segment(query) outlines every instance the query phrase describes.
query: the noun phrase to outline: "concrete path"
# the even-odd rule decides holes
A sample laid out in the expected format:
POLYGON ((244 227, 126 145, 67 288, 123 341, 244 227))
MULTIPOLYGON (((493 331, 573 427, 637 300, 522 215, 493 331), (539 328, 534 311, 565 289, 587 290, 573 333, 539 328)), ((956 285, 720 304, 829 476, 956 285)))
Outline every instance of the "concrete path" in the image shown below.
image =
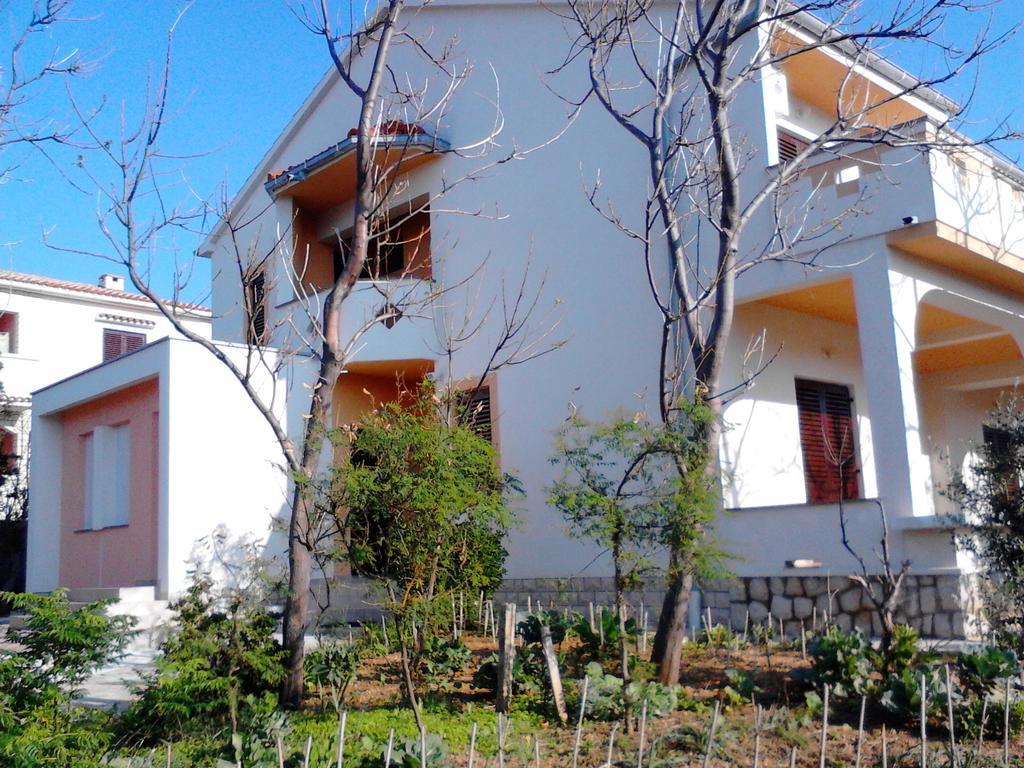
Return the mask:
POLYGON ((128 654, 122 659, 97 671, 83 685, 76 702, 88 707, 109 709, 114 708, 119 711, 123 711, 134 698, 130 687, 141 680, 141 673, 153 670, 155 652, 148 651, 128 654))

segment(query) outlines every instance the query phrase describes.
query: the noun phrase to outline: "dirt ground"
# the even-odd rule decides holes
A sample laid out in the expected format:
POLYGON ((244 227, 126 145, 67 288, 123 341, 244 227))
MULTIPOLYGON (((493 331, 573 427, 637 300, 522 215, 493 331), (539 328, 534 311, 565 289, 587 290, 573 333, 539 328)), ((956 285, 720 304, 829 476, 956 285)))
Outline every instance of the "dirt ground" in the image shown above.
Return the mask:
MULTIPOLYGON (((709 768, 747 766, 819 768, 820 764, 821 718, 799 723, 792 713, 803 705, 806 685, 798 680, 798 670, 809 667, 798 650, 773 646, 767 654, 764 648, 711 649, 695 644, 685 647, 681 682, 688 697, 706 703, 710 709, 728 681, 725 670, 734 669, 753 673, 760 691, 756 702, 762 710, 762 728, 756 729, 753 703, 724 709, 718 723, 709 768)), ((645 731, 643 767, 704 766, 704 747, 712 715, 707 712, 678 711, 666 717, 648 721, 645 731)), ((542 723, 537 733, 510 733, 505 766, 570 767, 575 739, 574 723, 564 727, 555 720, 542 723), (538 740, 540 763, 535 762, 534 737, 538 740)), ((885 731, 887 766, 920 767, 921 746, 919 729, 907 730, 869 715, 866 721, 860 765, 882 766, 882 736, 885 731)), ((355 708, 397 704, 400 700, 396 656, 368 660, 349 692, 348 705, 355 708)), ((856 706, 832 711, 826 741, 826 766, 856 766, 858 712, 856 706)), ((472 687, 471 670, 497 648, 489 638, 467 637, 466 642, 476 657, 448 697, 457 703, 492 703, 493 692, 472 687)), ((606 766, 612 724, 584 721, 578 766, 606 766)), ((1002 765, 1002 741, 979 743, 957 743, 959 768, 1002 765)), ((612 765, 638 766, 639 733, 624 735, 619 724, 614 726, 612 765)), ((943 721, 928 723, 929 766, 940 768, 948 765, 948 733, 943 721)), ((1018 738, 1010 743, 1011 765, 1024 766, 1024 742, 1018 738)), ((467 766, 467 755, 452 754, 449 765, 467 766)), ((478 754, 473 766, 497 766, 496 758, 485 761, 478 754)))

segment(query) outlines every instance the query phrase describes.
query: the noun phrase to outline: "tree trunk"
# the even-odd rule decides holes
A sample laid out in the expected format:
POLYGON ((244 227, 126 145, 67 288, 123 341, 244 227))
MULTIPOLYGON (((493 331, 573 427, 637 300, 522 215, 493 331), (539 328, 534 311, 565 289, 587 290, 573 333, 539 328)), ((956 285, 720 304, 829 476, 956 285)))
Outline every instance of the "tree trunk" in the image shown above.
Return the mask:
POLYGON ((694 579, 692 573, 678 569, 669 582, 662 608, 652 650, 652 660, 659 665, 658 678, 662 684, 676 684, 679 680, 681 669, 681 650, 686 637, 686 627, 689 601, 694 579))
MULTIPOLYGON (((311 486, 319 471, 324 434, 328 427, 333 401, 334 388, 341 371, 341 366, 328 348, 323 353, 317 382, 312 395, 304 437, 301 476, 293 479, 294 485, 288 543, 289 579, 282 633, 283 645, 286 654, 285 675, 281 683, 280 700, 283 707, 295 709, 300 706, 304 692, 304 646, 307 623, 312 564, 312 548, 309 511, 311 486)), ((337 315, 328 310, 326 323, 337 323, 337 315)), ((332 297, 328 297, 326 305, 330 306, 332 297)))

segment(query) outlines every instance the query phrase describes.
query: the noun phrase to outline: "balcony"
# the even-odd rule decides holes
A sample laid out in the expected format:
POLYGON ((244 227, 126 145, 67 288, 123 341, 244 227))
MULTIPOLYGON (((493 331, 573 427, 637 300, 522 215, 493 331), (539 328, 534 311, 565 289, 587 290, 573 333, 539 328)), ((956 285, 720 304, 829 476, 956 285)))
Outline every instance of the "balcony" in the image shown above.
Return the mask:
POLYGON ((1024 171, 978 150, 957 152, 872 146, 841 156, 826 152, 811 160, 801 178, 788 191, 788 207, 799 218, 788 225, 805 233, 819 232, 841 221, 842 235, 848 238, 885 235, 890 247, 993 284, 1024 290, 1024 171))
MULTIPOLYGON (((406 277, 392 280, 360 280, 343 305, 339 322, 339 336, 346 345, 358 334, 351 358, 362 362, 386 360, 433 358, 436 336, 432 320, 421 316, 429 303, 434 286, 429 280, 406 277), (401 316, 373 322, 385 312, 388 305, 396 306, 404 312, 401 316)), ((297 298, 276 307, 280 317, 291 315, 292 321, 306 339, 311 338, 312 323, 305 314, 297 298)), ((315 303, 321 313, 328 292, 324 290, 308 296, 309 304, 315 303)))

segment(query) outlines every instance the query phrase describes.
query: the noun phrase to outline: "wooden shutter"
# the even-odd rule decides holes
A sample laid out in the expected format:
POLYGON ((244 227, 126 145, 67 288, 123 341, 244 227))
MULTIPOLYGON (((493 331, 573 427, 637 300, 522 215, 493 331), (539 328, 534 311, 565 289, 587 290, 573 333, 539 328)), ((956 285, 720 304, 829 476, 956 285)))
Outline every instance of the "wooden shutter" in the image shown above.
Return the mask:
POLYGON ((808 142, 783 131, 777 131, 778 141, 778 152, 780 162, 788 162, 792 160, 809 146, 808 142))
POLYGON ((261 345, 265 342, 266 322, 266 297, 265 272, 262 268, 249 277, 246 288, 247 292, 247 319, 248 323, 247 334, 248 343, 254 345, 261 345))
POLYGON ((104 329, 103 340, 103 362, 108 361, 143 347, 147 341, 144 334, 111 329, 104 329))
POLYGON ((493 429, 490 386, 482 386, 474 393, 465 392, 461 399, 461 404, 464 410, 463 423, 472 431, 489 442, 493 443, 493 429))
POLYGON ((796 393, 807 498, 808 503, 830 503, 843 499, 855 499, 860 497, 859 472, 856 461, 855 427, 852 411, 852 401, 848 386, 800 379, 796 379, 796 393))

